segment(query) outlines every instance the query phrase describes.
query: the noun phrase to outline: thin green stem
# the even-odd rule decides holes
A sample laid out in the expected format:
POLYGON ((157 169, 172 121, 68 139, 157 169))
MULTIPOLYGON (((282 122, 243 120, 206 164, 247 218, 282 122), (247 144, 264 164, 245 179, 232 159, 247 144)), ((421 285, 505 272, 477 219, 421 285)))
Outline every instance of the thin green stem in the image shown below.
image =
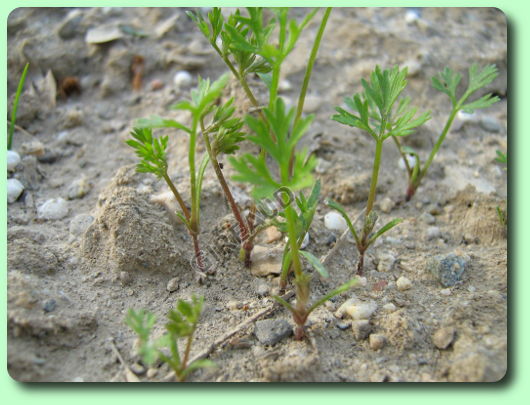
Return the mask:
POLYGON ((373 205, 375 201, 377 183, 378 181, 378 176, 380 165, 382 149, 383 141, 380 137, 376 141, 376 147, 374 159, 370 189, 365 216, 369 214, 373 208, 373 205))
POLYGON ((416 184, 413 186, 416 188, 418 187, 423 177, 426 175, 427 171, 431 164, 436 154, 440 148, 445 138, 448 133, 457 114, 460 109, 459 104, 455 107, 454 107, 439 137, 423 167, 417 178, 416 184))
POLYGON ((7 145, 7 150, 11 150, 12 146, 12 142, 15 128, 17 109, 18 109, 19 99, 22 92, 26 77, 29 66, 29 63, 26 63, 20 79, 18 85, 15 95, 15 97, 11 114, 11 123, 9 129, 7 145))
POLYGON ((172 192, 178 203, 183 213, 183 214, 188 221, 190 220, 190 213, 181 196, 174 184, 169 177, 169 176, 166 171, 163 176, 163 177, 166 182, 166 183, 172 192))
POLYGON ((412 168, 411 168, 406 155, 403 151, 400 142, 396 136, 392 136, 392 137, 401 156, 407 171, 409 178, 412 176, 412 168))
POLYGON ((317 55, 326 25, 330 15, 332 8, 330 7, 326 9, 323 17, 312 48, 309 59, 306 69, 300 93, 298 100, 297 110, 294 122, 295 126, 302 114, 303 108, 312 71, 317 55))
POLYGON ((196 190, 197 185, 196 182, 195 161, 196 143, 198 121, 196 117, 193 117, 193 121, 192 128, 190 135, 189 144, 189 150, 188 155, 190 175, 191 197, 192 203, 191 212, 190 225, 193 231, 197 233, 199 232, 198 215, 199 206, 200 202, 195 200, 197 195, 196 190))

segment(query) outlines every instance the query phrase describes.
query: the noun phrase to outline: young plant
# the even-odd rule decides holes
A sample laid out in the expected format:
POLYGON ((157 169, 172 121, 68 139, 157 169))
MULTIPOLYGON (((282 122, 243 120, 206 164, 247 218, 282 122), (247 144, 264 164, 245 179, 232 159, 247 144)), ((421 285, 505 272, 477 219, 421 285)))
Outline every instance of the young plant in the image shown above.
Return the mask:
MULTIPOLYGON (((498 206, 497 205, 496 209, 499 220, 499 221, 503 226, 507 226, 508 222, 508 215, 507 208, 503 209, 498 206)), ((505 170, 507 170, 508 161, 507 154, 503 153, 499 150, 496 151, 497 156, 495 160, 500 163, 505 165, 505 170)))
POLYGON ((419 156, 412 148, 402 147, 397 138, 394 139, 397 146, 401 153, 408 173, 408 187, 406 193, 406 200, 409 201, 414 195, 422 180, 426 175, 429 168, 435 156, 442 144, 451 127, 453 122, 459 111, 471 113, 478 109, 487 108, 499 100, 499 98, 489 93, 473 101, 468 101, 469 98, 479 90, 489 84, 497 77, 498 73, 497 69, 495 65, 488 65, 480 70, 477 64, 472 64, 468 71, 468 87, 459 99, 457 95, 457 89, 462 78, 460 74, 455 72, 447 67, 440 73, 432 78, 432 84, 435 89, 440 91, 448 96, 451 102, 452 108, 445 125, 423 166, 421 164, 419 156), (414 156, 414 164, 412 168, 407 159, 407 154, 414 156))
POLYGON ((27 62, 24 68, 16 90, 15 96, 12 109, 8 135, 7 145, 7 149, 11 151, 12 145, 13 137, 16 124, 16 117, 19 101, 20 96, 22 92, 28 70, 29 66, 27 62))
MULTIPOLYGON (((245 138, 241 130, 243 123, 240 118, 234 117, 235 110, 233 97, 225 103, 217 105, 222 92, 228 81, 228 74, 225 74, 211 84, 208 79, 204 80, 199 78, 198 88, 192 91, 192 101, 185 101, 177 104, 172 108, 187 110, 191 112, 193 119, 192 129, 188 128, 172 120, 154 116, 147 119, 138 120, 137 125, 150 128, 172 128, 183 129, 190 134, 190 156, 192 156, 192 146, 191 141, 195 142, 199 131, 205 143, 208 157, 235 218, 238 224, 241 243, 241 256, 246 266, 250 268, 250 256, 253 246, 251 236, 253 224, 250 219, 245 219, 232 194, 223 173, 219 159, 221 155, 233 154, 239 147, 239 143, 245 138)), ((202 181, 203 171, 196 177, 195 181, 202 181)), ((200 203, 192 198, 192 205, 200 203)), ((200 193, 200 187, 195 189, 200 193)), ((190 174, 192 172, 190 163, 190 174)), ((198 207, 196 214, 198 218, 198 207)))
POLYGON ((359 259, 357 272, 360 276, 363 270, 365 250, 379 237, 399 223, 402 219, 394 219, 383 226, 373 234, 372 232, 379 217, 373 209, 376 196, 376 190, 380 165, 383 142, 390 137, 401 137, 409 135, 419 126, 431 118, 429 112, 416 116, 417 109, 410 106, 410 97, 399 98, 407 84, 407 68, 400 70, 398 66, 384 71, 378 66, 370 76, 370 81, 360 80, 365 91, 345 99, 345 103, 354 113, 349 112, 340 107, 336 107, 337 114, 331 118, 336 121, 349 126, 358 128, 368 133, 375 142, 375 151, 370 188, 361 231, 357 231, 342 206, 335 202, 328 201, 328 205, 339 212, 345 219, 354 238, 359 252, 359 259))
POLYGON ((238 158, 231 157, 230 162, 237 172, 233 180, 251 183, 253 187, 252 194, 255 199, 266 198, 276 195, 282 203, 280 216, 286 220, 283 228, 288 233, 288 247, 284 252, 283 263, 286 270, 292 265, 296 295, 296 304, 292 305, 279 297, 273 297, 291 311, 296 325, 295 338, 299 340, 305 336, 304 326, 308 316, 316 308, 332 297, 353 286, 354 280, 348 282, 316 302, 310 306, 310 286, 311 276, 303 271, 301 258, 305 257, 312 266, 324 277, 329 276, 320 261, 311 254, 300 249, 300 240, 309 228, 318 198, 319 184, 315 186, 309 200, 302 195, 296 200, 301 211, 298 215, 293 203, 293 193, 313 185, 312 171, 316 164, 316 158, 305 151, 295 151, 296 146, 307 130, 313 119, 312 116, 300 118, 295 124, 295 108, 287 110, 281 98, 277 98, 272 108, 266 107, 263 112, 266 122, 260 117, 246 116, 246 122, 253 135, 249 136, 249 140, 262 148, 267 153, 257 156, 246 154, 238 158), (294 158, 291 172, 290 168, 292 154, 294 158))
POLYGON ((168 321, 165 326, 167 333, 154 341, 151 337, 151 333, 156 320, 155 315, 143 309, 137 311, 130 309, 125 319, 126 324, 138 335, 139 341, 138 353, 146 365, 152 365, 159 359, 168 364, 175 373, 177 381, 184 382, 190 373, 200 368, 213 367, 214 363, 206 359, 199 359, 189 364, 189 359, 193 340, 193 336, 198 324, 204 299, 193 296, 191 303, 183 300, 178 300, 176 307, 168 313, 168 321), (178 344, 180 339, 185 339, 184 351, 180 352, 178 344))

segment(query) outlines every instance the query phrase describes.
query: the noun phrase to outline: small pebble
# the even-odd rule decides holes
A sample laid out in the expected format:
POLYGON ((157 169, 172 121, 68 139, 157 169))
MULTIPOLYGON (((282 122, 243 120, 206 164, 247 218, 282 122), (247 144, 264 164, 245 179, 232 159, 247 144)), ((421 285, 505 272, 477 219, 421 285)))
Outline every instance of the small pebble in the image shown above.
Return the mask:
POLYGON ((474 286, 470 285, 469 285, 467 289, 468 291, 468 292, 472 293, 476 292, 476 288, 474 286))
POLYGON ((175 277, 168 281, 167 285, 166 286, 166 290, 169 292, 173 292, 179 289, 179 282, 178 278, 175 277))
POLYGON ((301 249, 304 249, 309 245, 310 239, 309 233, 306 233, 303 240, 301 245, 300 246, 301 249))
POLYGON ((376 310, 377 308, 377 303, 374 301, 362 302, 358 302, 346 308, 346 312, 352 319, 356 320, 369 319, 376 310))
POLYGON ((369 344, 371 349, 375 351, 379 350, 385 345, 386 341, 386 339, 384 335, 376 334, 370 334, 369 337, 369 344))
POLYGON ((72 235, 77 236, 83 234, 94 221, 94 217, 88 214, 80 214, 71 219, 69 227, 69 231, 72 235))
POLYGON ((266 319, 255 322, 255 326, 254 333, 260 343, 263 345, 271 346, 274 345, 284 338, 292 334, 292 328, 290 324, 286 320, 282 319, 266 319))
POLYGON ((82 111, 74 109, 67 111, 64 116, 64 127, 67 128, 73 128, 79 126, 83 123, 84 117, 84 115, 82 111))
POLYGON ((159 79, 155 79, 151 81, 150 86, 150 87, 152 91, 157 91, 163 88, 164 87, 164 83, 160 80, 159 79))
POLYGON ((304 111, 307 113, 313 113, 317 112, 322 104, 322 102, 321 97, 314 95, 308 95, 305 100, 304 105, 304 111))
POLYGON ((404 291, 410 289, 412 286, 412 282, 406 277, 402 276, 398 278, 398 279, 396 282, 396 286, 399 291, 404 291))
POLYGON ((52 299, 49 299, 44 302, 42 307, 44 311, 48 313, 54 311, 56 308, 57 304, 56 300, 52 299))
POLYGON ((387 303, 382 307, 385 312, 390 313, 395 312, 397 308, 396 307, 393 303, 387 303))
POLYGON ((7 160, 6 158, 7 164, 7 170, 11 172, 15 171, 15 170, 17 166, 20 162, 21 160, 20 156, 17 152, 12 150, 8 150, 7 153, 7 160))
POLYGON ((61 219, 67 216, 69 211, 68 204, 64 199, 60 198, 54 198, 48 200, 41 205, 37 210, 38 217, 42 219, 51 220, 56 220, 61 219))
POLYGON ((333 231, 344 232, 347 228, 347 224, 345 220, 339 213, 333 211, 327 213, 324 218, 324 223, 326 228, 333 231))
POLYGON ((396 261, 396 257, 393 254, 389 253, 381 253, 378 257, 379 261, 377 266, 377 270, 380 272, 387 272, 391 271, 396 261))
POLYGON ((411 59, 404 63, 404 64, 408 69, 408 77, 414 77, 418 75, 422 70, 422 64, 419 60, 415 59, 411 59))
POLYGON ((134 374, 139 375, 143 375, 146 371, 145 367, 140 364, 137 362, 130 365, 130 369, 134 374))
POLYGON ((452 292, 450 288, 440 289, 440 294, 444 296, 449 296, 453 293, 452 292))
POLYGON ((270 289, 270 288, 267 282, 261 280, 259 281, 258 282, 256 288, 256 292, 259 297, 263 297, 269 295, 270 289))
POLYGON ((434 225, 436 221, 436 218, 431 214, 427 212, 425 212, 420 215, 419 219, 429 225, 434 225))
POLYGON ((502 127, 500 123, 496 118, 489 116, 484 116, 480 119, 479 123, 480 127, 489 132, 493 133, 497 133, 502 131, 502 127))
POLYGON ((442 350, 448 348, 454 339, 455 333, 455 329, 452 327, 445 327, 438 330, 433 334, 432 339, 433 342, 436 347, 442 350))
POLYGON ((190 73, 186 71, 178 71, 175 75, 173 80, 176 87, 180 88, 188 86, 192 83, 192 77, 190 73))
POLYGON ((265 242, 269 244, 278 241, 282 238, 282 233, 274 226, 270 226, 265 229, 265 242))
POLYGON ((30 142, 26 142, 21 145, 20 149, 23 154, 27 155, 40 156, 44 155, 45 151, 44 145, 39 141, 32 141, 30 142))
POLYGON ((149 368, 146 374, 147 378, 151 379, 157 376, 158 372, 158 369, 156 368, 149 368))
POLYGON ((351 327, 352 322, 347 320, 346 321, 338 322, 336 325, 338 329, 342 330, 346 330, 351 327))
POLYGON ((426 235, 428 240, 437 239, 441 237, 441 232, 439 227, 434 226, 430 226, 427 230, 426 235))
POLYGON ((414 9, 407 9, 406 13, 405 14, 405 20, 407 24, 410 24, 416 21, 420 18, 420 14, 418 10, 414 9))
POLYGON ((461 278, 464 272, 469 265, 470 259, 468 255, 458 252, 458 254, 453 252, 445 256, 443 255, 438 255, 428 260, 426 264, 426 270, 432 274, 445 287, 450 287, 456 284, 461 278))
POLYGON ((356 340, 362 340, 367 339, 372 329, 372 327, 368 319, 362 319, 360 320, 356 320, 352 322, 352 329, 354 336, 356 340))
POLYGON ((9 204, 14 203, 20 196, 24 190, 24 187, 22 183, 17 179, 11 178, 12 179, 7 179, 7 200, 9 204))
POLYGON ((395 204, 394 203, 389 197, 385 197, 379 202, 379 206, 382 212, 385 213, 390 213, 394 207, 395 204))
MULTIPOLYGON (((414 167, 416 163, 416 159, 415 158, 413 155, 408 154, 406 155, 405 155, 410 168, 412 168, 414 167)), ((400 169, 405 170, 406 168, 406 166, 403 160, 403 158, 399 158, 398 161, 398 165, 400 169)))
POLYGON ((357 282, 356 286, 366 287, 368 282, 366 277, 362 276, 356 276, 357 282))
POLYGON ((292 85, 290 81, 286 79, 284 79, 280 81, 279 86, 278 88, 280 92, 284 92, 288 91, 292 89, 292 85))
POLYGON ((76 180, 68 187, 67 192, 67 197, 69 200, 82 198, 89 193, 92 187, 90 183, 84 178, 76 180))

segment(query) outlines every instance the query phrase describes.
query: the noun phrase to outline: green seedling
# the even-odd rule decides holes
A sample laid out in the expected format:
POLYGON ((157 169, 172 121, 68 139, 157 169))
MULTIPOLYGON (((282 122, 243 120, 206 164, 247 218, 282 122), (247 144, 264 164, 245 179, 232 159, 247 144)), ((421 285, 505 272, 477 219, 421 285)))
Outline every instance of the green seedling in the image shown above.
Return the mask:
MULTIPOLYGON (((498 217, 500 222, 503 226, 507 226, 508 222, 508 215, 507 208, 503 209, 497 205, 496 209, 498 217)), ((505 165, 505 170, 507 170, 508 160, 507 154, 503 153, 499 150, 496 151, 497 156, 495 160, 500 163, 505 165)))
POLYGON ((314 116, 300 118, 295 124, 295 109, 286 110, 282 98, 277 98, 273 108, 266 107, 263 111, 266 122, 260 117, 256 118, 248 115, 245 121, 253 134, 247 138, 267 153, 256 156, 246 154, 238 158, 231 157, 230 162, 237 172, 233 180, 251 183, 253 187, 252 194, 255 199, 266 198, 276 195, 282 203, 282 211, 279 215, 286 220, 280 227, 288 233, 288 247, 284 250, 283 264, 284 273, 281 277, 285 280, 285 271, 292 266, 296 296, 296 304, 292 305, 279 297, 273 297, 291 311, 296 325, 295 338, 299 340, 305 336, 304 326, 308 316, 316 308, 332 297, 351 287, 355 281, 350 281, 311 305, 309 304, 311 276, 303 271, 301 258, 303 257, 324 277, 329 276, 320 261, 309 252, 300 250, 301 240, 309 228, 318 199, 320 185, 316 183, 309 199, 301 194, 296 201, 301 213, 296 212, 292 199, 293 193, 313 185, 312 171, 316 164, 316 159, 305 150, 295 152, 295 147, 306 132, 314 116), (291 154, 294 156, 294 162, 290 171, 291 154))
POLYGON ((451 102, 452 108, 445 125, 423 166, 421 164, 419 156, 412 148, 401 147, 399 140, 394 137, 395 142, 402 155, 408 174, 408 186, 406 194, 406 200, 409 201, 414 195, 422 180, 425 176, 436 154, 440 148, 451 127, 453 122, 459 111, 471 113, 478 109, 486 108, 499 101, 498 97, 491 94, 484 95, 473 101, 468 101, 471 96, 481 89, 489 84, 497 77, 498 73, 497 69, 495 65, 488 65, 481 70, 475 63, 468 69, 468 87, 459 99, 457 95, 457 89, 462 78, 460 74, 455 72, 447 67, 440 73, 432 78, 432 84, 435 89, 447 95, 451 102), (412 168, 407 159, 407 154, 414 156, 414 164, 412 168))
POLYGON ((126 324, 138 335, 139 341, 138 353, 145 364, 149 366, 160 360, 168 364, 171 369, 175 372, 176 380, 183 383, 190 373, 198 369, 211 367, 215 364, 207 359, 200 359, 189 363, 194 333, 200 318, 204 299, 193 296, 192 301, 178 300, 176 307, 167 314, 168 321, 165 325, 167 333, 156 339, 151 338, 152 330, 156 321, 155 315, 143 309, 137 311, 130 309, 125 319, 126 324), (180 352, 178 344, 181 339, 185 340, 184 352, 180 352))
POLYGON ((26 63, 24 68, 16 90, 15 96, 11 113, 10 123, 9 128, 7 144, 7 149, 11 151, 12 145, 13 137, 16 124, 16 117, 20 96, 22 92, 27 74, 29 67, 29 63, 26 63))
MULTIPOLYGON (((244 218, 231 192, 223 173, 219 159, 221 155, 233 154, 239 147, 239 143, 245 138, 241 130, 243 123, 240 118, 234 117, 235 110, 233 97, 224 103, 217 104, 222 92, 228 81, 228 74, 225 74, 211 84, 208 79, 204 80, 200 78, 198 88, 192 91, 192 100, 176 104, 173 108, 186 110, 191 112, 193 120, 192 128, 187 128, 173 120, 153 116, 147 119, 138 120, 137 125, 149 128, 173 128, 182 129, 190 134, 190 173, 193 173, 191 161, 194 154, 196 138, 199 131, 205 143, 208 157, 239 227, 241 243, 241 255, 247 267, 250 267, 250 255, 253 245, 251 236, 253 225, 251 218, 244 218)), ((199 175, 191 182, 202 182, 203 171, 199 171, 199 175)), ((199 199, 192 200, 192 206, 199 205, 199 199)), ((191 220, 184 215, 186 222, 191 224, 191 220)), ((197 219, 200 212, 197 207, 196 213, 197 219)), ((200 187, 196 187, 196 191, 200 192, 200 187)), ((192 209, 191 216, 195 215, 192 209)))
POLYGON ((399 223, 402 219, 395 219, 389 222, 373 233, 378 217, 373 208, 376 196, 376 190, 380 165, 383 142, 390 137, 401 137, 409 135, 419 126, 430 119, 430 113, 426 112, 417 116, 417 109, 410 106, 410 97, 399 98, 407 84, 407 68, 400 70, 398 66, 384 71, 378 65, 370 77, 370 81, 361 80, 364 92, 356 94, 352 97, 345 99, 345 103, 354 113, 349 112, 340 107, 336 107, 337 114, 331 118, 337 122, 360 129, 368 133, 375 140, 375 151, 370 188, 361 231, 357 231, 342 206, 335 202, 328 200, 328 205, 339 212, 345 219, 354 238, 359 252, 359 259, 357 273, 361 276, 363 270, 365 250, 379 237, 399 223))

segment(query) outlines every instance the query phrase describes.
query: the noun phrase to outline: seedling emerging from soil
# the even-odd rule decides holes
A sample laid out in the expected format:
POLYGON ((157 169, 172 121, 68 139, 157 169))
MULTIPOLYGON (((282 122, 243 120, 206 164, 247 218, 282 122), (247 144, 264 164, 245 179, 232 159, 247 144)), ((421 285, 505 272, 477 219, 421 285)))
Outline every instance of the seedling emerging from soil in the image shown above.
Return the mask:
POLYGON ((372 233, 379 216, 373 211, 383 143, 387 138, 407 136, 431 117, 429 112, 416 116, 417 109, 409 106, 410 102, 409 97, 398 99, 406 86, 407 69, 400 70, 398 66, 388 70, 382 71, 379 65, 371 74, 369 82, 363 79, 362 84, 364 92, 345 99, 345 103, 354 113, 349 112, 340 107, 336 107, 337 114, 331 118, 340 123, 361 129, 369 133, 375 142, 375 153, 369 195, 365 211, 362 229, 358 233, 342 206, 329 200, 328 205, 339 212, 345 219, 354 238, 359 252, 358 274, 362 274, 364 261, 364 254, 366 250, 376 239, 399 223, 402 219, 394 219, 383 226, 376 232, 372 233))
MULTIPOLYGON (((497 205, 496 209, 499 220, 502 225, 505 226, 508 224, 508 217, 507 208, 503 209, 497 205)), ((497 154, 496 161, 500 163, 505 165, 505 170, 507 170, 508 161, 507 154, 503 153, 499 150, 497 150, 496 153, 497 154)))
POLYGON ((154 341, 151 337, 152 329, 156 321, 155 315, 143 309, 136 311, 130 308, 125 320, 126 324, 131 327, 138 336, 139 340, 138 353, 146 365, 152 365, 159 359, 168 364, 175 373, 176 380, 180 382, 185 381, 188 375, 195 370, 214 366, 214 363, 206 359, 200 359, 188 364, 194 335, 202 310, 203 298, 198 299, 193 295, 191 303, 183 300, 178 300, 176 307, 168 313, 168 321, 165 326, 167 333, 154 341), (179 350, 178 343, 179 339, 185 339, 185 347, 183 353, 179 350))
POLYGON ((423 166, 421 166, 419 155, 411 148, 401 148, 399 141, 395 138, 396 145, 400 149, 409 177, 406 199, 408 201, 413 197, 422 180, 425 176, 435 156, 442 144, 451 127, 453 122, 459 111, 471 113, 478 109, 486 108, 499 101, 499 97, 488 94, 468 103, 468 99, 479 90, 492 82, 498 75, 497 69, 495 65, 489 65, 480 70, 478 65, 474 64, 469 68, 468 75, 469 84, 467 88, 460 98, 457 97, 457 88, 462 78, 460 74, 455 72, 447 67, 440 73, 432 78, 432 84, 435 89, 447 94, 452 104, 452 108, 445 125, 423 166), (414 166, 410 167, 406 154, 412 155, 415 160, 414 166))
POLYGON ((8 135, 7 145, 7 149, 11 151, 13 137, 16 124, 16 117, 20 96, 22 92, 26 77, 29 66, 29 63, 26 63, 19 81, 14 100, 12 109, 8 135))
MULTIPOLYGON (((218 157, 223 154, 232 154, 239 148, 238 143, 243 140, 244 134, 240 131, 243 124, 241 120, 233 115, 235 110, 233 97, 223 104, 216 105, 228 80, 228 74, 227 73, 211 84, 208 79, 204 80, 200 78, 198 88, 192 91, 191 101, 186 101, 176 104, 173 108, 191 111, 193 119, 192 128, 187 128, 173 120, 165 119, 155 116, 137 121, 139 126, 150 128, 174 127, 190 133, 190 173, 194 172, 191 165, 196 139, 199 129, 206 146, 207 154, 239 227, 242 250, 242 257, 247 267, 250 267, 250 255, 253 245, 250 236, 253 225, 252 221, 244 218, 232 194, 224 176, 218 157)), ((202 178, 207 162, 203 160, 199 174, 193 182, 202 182, 202 178)), ((199 205, 199 197, 195 202, 192 195, 192 206, 199 205)), ((196 192, 198 191, 200 197, 200 187, 197 183, 196 192)), ((192 209, 191 218, 195 214, 192 209)), ((198 207, 196 213, 198 219, 198 207)), ((190 219, 185 218, 190 223, 190 219)))

